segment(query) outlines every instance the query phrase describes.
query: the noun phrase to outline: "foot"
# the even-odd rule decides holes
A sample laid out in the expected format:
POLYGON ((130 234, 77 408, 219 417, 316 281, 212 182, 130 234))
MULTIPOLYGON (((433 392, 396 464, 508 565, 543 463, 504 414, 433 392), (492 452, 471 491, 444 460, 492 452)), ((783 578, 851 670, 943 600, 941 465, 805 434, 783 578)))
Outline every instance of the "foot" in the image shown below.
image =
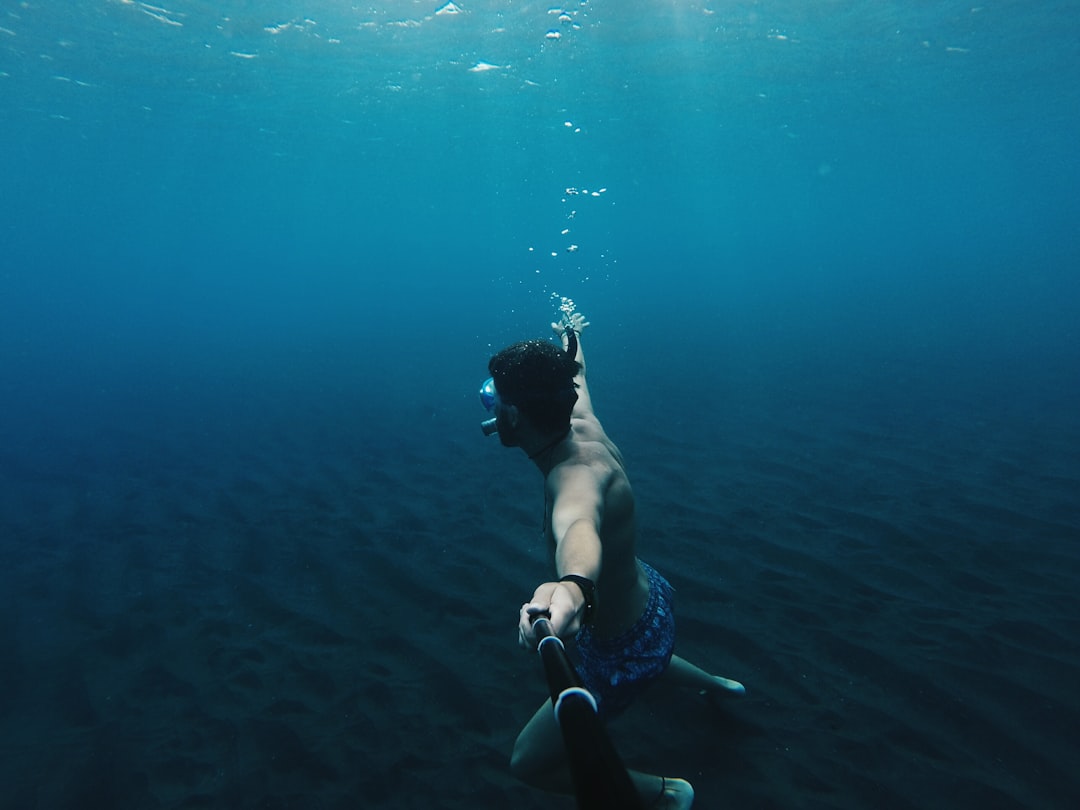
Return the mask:
POLYGON ((657 810, 687 810, 693 805, 694 791, 692 786, 688 781, 678 778, 664 778, 663 789, 651 807, 657 810))
POLYGON ((741 696, 745 694, 745 687, 740 682, 719 676, 711 676, 715 684, 709 688, 701 690, 699 694, 710 698, 719 697, 741 696))

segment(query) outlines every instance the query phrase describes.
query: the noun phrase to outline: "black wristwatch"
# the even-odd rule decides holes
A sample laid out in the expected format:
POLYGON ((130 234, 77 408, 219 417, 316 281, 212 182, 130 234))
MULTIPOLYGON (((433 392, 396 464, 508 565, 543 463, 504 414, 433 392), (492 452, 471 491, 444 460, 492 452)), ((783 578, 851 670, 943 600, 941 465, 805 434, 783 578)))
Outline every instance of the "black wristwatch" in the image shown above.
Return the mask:
POLYGON ((569 574, 560 578, 558 582, 572 582, 578 585, 582 592, 585 599, 585 605, 582 615, 582 624, 587 623, 591 617, 595 609, 596 586, 592 580, 583 576, 575 574, 569 574))

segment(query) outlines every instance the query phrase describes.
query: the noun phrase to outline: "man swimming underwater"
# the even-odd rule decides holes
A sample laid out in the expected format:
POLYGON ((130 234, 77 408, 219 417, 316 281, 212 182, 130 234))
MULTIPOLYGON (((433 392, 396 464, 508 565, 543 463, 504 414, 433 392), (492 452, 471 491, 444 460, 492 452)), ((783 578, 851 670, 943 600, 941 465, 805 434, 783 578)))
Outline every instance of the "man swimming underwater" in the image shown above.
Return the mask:
MULTIPOLYGON (((551 324, 564 349, 544 340, 523 341, 500 351, 489 361, 490 378, 481 390, 481 398, 495 416, 483 425, 485 434, 497 432, 504 447, 520 447, 544 475, 546 496, 544 531, 554 553, 556 579, 540 584, 519 611, 519 644, 533 650, 537 644, 531 622, 540 615, 549 615, 553 631, 564 639, 575 635, 581 679, 597 701, 601 717, 610 718, 624 711, 641 691, 658 679, 710 695, 741 695, 745 690, 738 682, 712 675, 674 654, 673 590, 663 576, 636 557, 635 501, 620 451, 608 437, 594 413, 586 380, 585 363, 579 335, 589 325, 568 298, 563 300, 561 322, 551 324)), ((546 701, 519 734, 512 754, 511 769, 523 781, 552 792, 574 792, 560 732, 551 703, 546 701)), ((629 775, 645 806, 652 808, 690 808, 695 794, 690 783, 683 779, 630 770, 629 775)))

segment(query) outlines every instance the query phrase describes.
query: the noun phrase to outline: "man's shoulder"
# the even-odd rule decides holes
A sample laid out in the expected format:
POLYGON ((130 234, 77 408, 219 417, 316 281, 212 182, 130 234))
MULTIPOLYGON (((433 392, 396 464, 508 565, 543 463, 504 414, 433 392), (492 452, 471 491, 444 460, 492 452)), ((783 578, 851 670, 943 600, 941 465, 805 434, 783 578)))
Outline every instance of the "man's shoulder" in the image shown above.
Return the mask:
POLYGON ((559 479, 566 481, 571 479, 580 480, 587 478, 594 479, 601 488, 612 476, 622 474, 623 469, 619 452, 602 431, 594 435, 575 435, 573 450, 566 459, 552 471, 559 473, 559 479))
POLYGON ((572 434, 575 440, 582 443, 595 442, 609 443, 610 441, 600 421, 592 413, 581 417, 576 416, 571 419, 572 434))

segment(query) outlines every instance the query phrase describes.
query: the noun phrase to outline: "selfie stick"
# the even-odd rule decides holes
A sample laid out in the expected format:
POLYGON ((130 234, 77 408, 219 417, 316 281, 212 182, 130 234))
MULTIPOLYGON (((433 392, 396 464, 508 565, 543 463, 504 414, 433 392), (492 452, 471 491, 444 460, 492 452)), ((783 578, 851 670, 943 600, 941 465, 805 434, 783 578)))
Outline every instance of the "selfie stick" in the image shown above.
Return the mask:
POLYGON ((566 653, 563 643, 552 631, 549 620, 539 616, 532 625, 538 639, 537 648, 543 663, 556 719, 560 727, 566 748, 580 810, 643 810, 643 806, 626 770, 606 733, 598 714, 595 698, 582 684, 566 653))

